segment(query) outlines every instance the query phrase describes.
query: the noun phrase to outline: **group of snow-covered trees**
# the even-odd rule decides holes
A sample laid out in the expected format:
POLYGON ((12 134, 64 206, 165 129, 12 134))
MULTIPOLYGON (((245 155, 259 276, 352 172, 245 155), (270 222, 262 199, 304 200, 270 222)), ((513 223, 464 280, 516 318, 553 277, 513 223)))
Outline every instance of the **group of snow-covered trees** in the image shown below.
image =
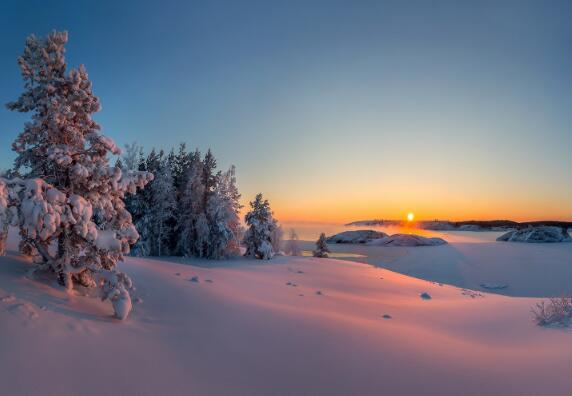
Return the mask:
POLYGON ((126 171, 141 171, 153 173, 155 177, 145 190, 126 199, 126 205, 140 234, 140 238, 132 250, 132 254, 143 256, 162 256, 173 255, 190 256, 219 259, 239 254, 239 249, 242 232, 239 212, 241 208, 240 197, 236 184, 235 167, 231 166, 226 172, 217 171, 217 161, 209 149, 204 156, 197 150, 188 153, 185 144, 181 144, 177 152, 171 150, 169 154, 153 149, 146 157, 142 149, 135 144, 126 146, 123 156, 116 165, 126 171))
MULTIPOLYGON (((99 126, 91 117, 101 109, 99 99, 92 93, 92 85, 83 66, 68 70, 64 55, 68 36, 66 32, 53 32, 45 38, 28 37, 22 57, 18 59, 25 89, 17 100, 6 105, 8 109, 30 114, 31 118, 13 143, 13 149, 17 154, 13 169, 0 176, 0 254, 4 253, 9 226, 18 227, 20 236, 20 252, 33 258, 35 269, 53 273, 59 282, 69 290, 77 286, 100 288, 102 299, 111 301, 117 318, 125 319, 131 310, 131 281, 127 275, 115 269, 125 254, 150 255, 179 255, 212 258, 222 258, 238 254, 243 232, 239 216, 240 206, 234 166, 224 172, 217 170, 217 163, 210 150, 203 156, 199 151, 187 152, 185 144, 167 154, 153 150, 146 157, 136 144, 129 145, 115 165, 109 163, 111 156, 119 156, 123 153, 111 139, 101 134, 99 126)), ((247 228, 243 235, 247 256, 269 260, 279 249, 281 231, 266 200, 258 194, 245 218, 247 228)))

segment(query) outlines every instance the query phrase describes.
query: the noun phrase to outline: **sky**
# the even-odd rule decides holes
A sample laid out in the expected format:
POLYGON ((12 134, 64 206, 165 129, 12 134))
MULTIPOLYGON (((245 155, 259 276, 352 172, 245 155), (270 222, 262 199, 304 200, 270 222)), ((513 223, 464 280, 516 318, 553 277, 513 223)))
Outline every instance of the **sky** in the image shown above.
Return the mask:
MULTIPOLYGON (((460 219, 572 220, 572 23, 572 2, 542 1, 210 1, 3 1, 0 7, 0 103, 16 99, 24 88, 16 62, 28 34, 44 35, 53 29, 69 31, 67 57, 70 67, 85 64, 103 108, 95 117, 105 133, 122 145, 135 141, 144 146, 168 149, 183 142, 203 150, 211 147, 222 167, 237 165, 238 181, 245 203, 260 191, 269 199, 278 219, 285 221, 343 222, 371 218, 403 218, 412 211, 418 219, 460 219)), ((10 168, 14 155, 9 148, 28 117, 0 107, 0 168, 10 168)))

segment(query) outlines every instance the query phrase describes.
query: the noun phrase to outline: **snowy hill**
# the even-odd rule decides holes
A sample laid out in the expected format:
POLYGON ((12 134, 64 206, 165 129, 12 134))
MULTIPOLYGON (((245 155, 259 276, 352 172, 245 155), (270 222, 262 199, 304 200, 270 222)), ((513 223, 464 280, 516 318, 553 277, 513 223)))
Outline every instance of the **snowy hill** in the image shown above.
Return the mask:
POLYGON ((29 264, 15 253, 13 240, 7 257, 0 258, 0 365, 3 394, 49 395, 94 395, 111 394, 134 395, 290 395, 294 394, 331 395, 428 394, 451 395, 501 394, 506 395, 567 394, 572 385, 569 369, 572 350, 569 331, 539 328, 531 321, 530 308, 538 299, 508 297, 465 290, 413 278, 363 264, 327 259, 281 257, 270 261, 239 259, 227 261, 129 259, 119 267, 133 278, 136 286, 134 313, 124 322, 113 319, 111 304, 78 294, 68 295, 53 282, 25 277, 29 264))

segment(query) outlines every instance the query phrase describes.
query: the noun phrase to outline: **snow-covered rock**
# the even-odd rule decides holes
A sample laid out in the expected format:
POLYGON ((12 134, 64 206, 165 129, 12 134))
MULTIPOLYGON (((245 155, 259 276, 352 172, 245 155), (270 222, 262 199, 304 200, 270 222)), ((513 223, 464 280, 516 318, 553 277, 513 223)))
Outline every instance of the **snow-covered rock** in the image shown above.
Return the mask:
POLYGON ((572 239, 566 230, 560 227, 548 226, 541 226, 539 227, 532 227, 524 229, 510 231, 497 238, 497 241, 521 242, 534 243, 544 243, 565 242, 572 241, 572 239))
POLYGON ((419 235, 411 234, 395 234, 393 235, 373 240, 367 243, 368 245, 375 246, 411 246, 433 246, 442 245, 447 243, 444 239, 436 237, 424 237, 419 235))
POLYGON ((388 237, 388 234, 372 230, 357 230, 355 231, 347 231, 336 234, 327 238, 326 241, 328 243, 339 243, 358 244, 362 244, 378 239, 388 237))

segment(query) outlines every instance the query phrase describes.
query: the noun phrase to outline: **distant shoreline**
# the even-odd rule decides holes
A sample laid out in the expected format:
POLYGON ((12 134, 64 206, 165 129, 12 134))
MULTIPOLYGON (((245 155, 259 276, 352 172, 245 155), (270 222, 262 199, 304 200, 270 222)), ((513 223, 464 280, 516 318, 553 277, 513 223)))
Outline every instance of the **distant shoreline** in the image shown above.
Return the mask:
MULTIPOLYGON (((433 230, 437 230, 480 231, 503 231, 511 229, 520 229, 529 227, 548 226, 560 227, 564 229, 572 229, 572 222, 547 220, 541 221, 518 222, 509 220, 476 220, 458 221, 436 220, 430 220, 426 221, 418 221, 414 222, 415 226, 422 229, 433 230)), ((409 224, 408 222, 399 220, 368 220, 356 221, 345 224, 345 226, 403 226, 409 224)))

